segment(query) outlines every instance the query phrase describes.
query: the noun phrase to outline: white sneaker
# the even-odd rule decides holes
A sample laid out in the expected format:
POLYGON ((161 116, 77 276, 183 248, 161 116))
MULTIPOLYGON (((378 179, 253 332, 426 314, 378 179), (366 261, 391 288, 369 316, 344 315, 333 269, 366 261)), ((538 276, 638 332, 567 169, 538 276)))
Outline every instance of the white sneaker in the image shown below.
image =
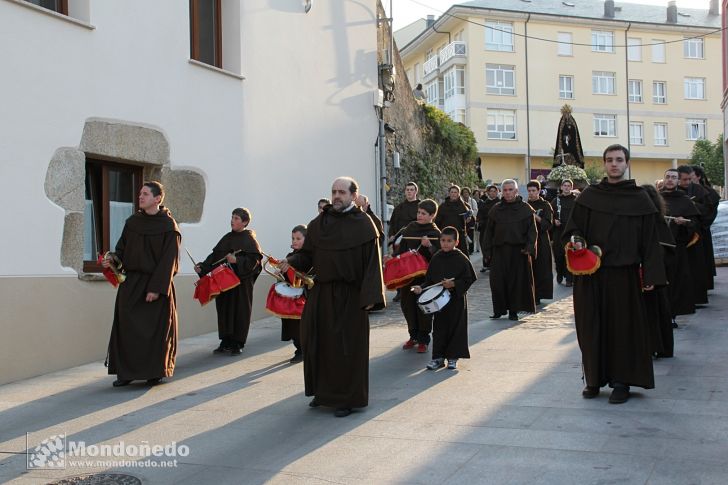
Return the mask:
POLYGON ((457 367, 457 363, 458 359, 448 359, 447 369, 456 369, 457 367))
POLYGON ((432 360, 427 364, 426 369, 429 370, 435 370, 441 368, 445 366, 444 359, 445 358, 438 358, 432 360))

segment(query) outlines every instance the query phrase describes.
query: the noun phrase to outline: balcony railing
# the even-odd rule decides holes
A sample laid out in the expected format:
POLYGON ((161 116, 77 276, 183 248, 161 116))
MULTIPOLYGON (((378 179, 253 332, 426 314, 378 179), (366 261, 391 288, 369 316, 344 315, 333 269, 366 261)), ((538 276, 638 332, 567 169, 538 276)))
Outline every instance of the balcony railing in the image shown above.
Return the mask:
POLYGON ((456 56, 466 56, 466 43, 462 41, 455 41, 442 48, 439 54, 440 64, 443 64, 452 58, 456 56))
POLYGON ((439 61, 438 56, 433 56, 423 64, 423 75, 426 76, 438 69, 439 65, 439 61))

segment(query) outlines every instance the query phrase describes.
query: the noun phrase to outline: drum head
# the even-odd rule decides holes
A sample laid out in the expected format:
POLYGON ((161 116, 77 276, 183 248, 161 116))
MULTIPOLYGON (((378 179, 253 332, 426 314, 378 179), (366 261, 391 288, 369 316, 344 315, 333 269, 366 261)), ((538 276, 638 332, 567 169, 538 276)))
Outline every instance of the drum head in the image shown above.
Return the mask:
POLYGON ((422 292, 418 300, 421 303, 427 303, 432 301, 445 291, 445 288, 441 286, 436 286, 426 290, 422 292))
POLYGON ((275 292, 282 296, 290 298, 297 298, 303 295, 303 287, 297 288, 292 287, 289 283, 285 282, 279 282, 275 284, 275 292))

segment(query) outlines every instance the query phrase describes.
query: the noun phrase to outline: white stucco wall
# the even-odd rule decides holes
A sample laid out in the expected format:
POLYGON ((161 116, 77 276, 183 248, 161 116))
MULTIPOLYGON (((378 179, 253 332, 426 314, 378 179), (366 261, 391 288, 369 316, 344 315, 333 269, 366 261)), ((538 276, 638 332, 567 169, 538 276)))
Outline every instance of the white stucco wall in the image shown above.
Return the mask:
MULTIPOLYGON (((231 208, 244 205, 253 211, 253 224, 265 249, 279 255, 287 249, 290 228, 315 216, 316 199, 328 194, 332 177, 345 173, 360 180, 364 193, 376 194, 373 149, 377 128, 371 93, 377 88, 375 0, 316 2, 310 13, 304 14, 300 2, 285 0, 247 0, 240 5, 240 60, 226 59, 223 67, 239 65, 245 81, 190 64, 188 3, 172 0, 110 2, 91 0, 89 14, 90 29, 54 18, 8 0, 0 0, 0 134, 0 172, 5 187, 0 193, 5 238, 0 238, 0 276, 72 274, 60 266, 59 253, 63 227, 63 210, 46 199, 43 183, 48 163, 56 147, 78 145, 85 120, 90 117, 112 118, 155 125, 165 132, 171 146, 171 168, 190 167, 204 174, 208 191, 201 223, 183 226, 185 246, 201 258, 227 229, 231 208)), ((189 261, 183 261, 183 272, 191 272, 189 261)))

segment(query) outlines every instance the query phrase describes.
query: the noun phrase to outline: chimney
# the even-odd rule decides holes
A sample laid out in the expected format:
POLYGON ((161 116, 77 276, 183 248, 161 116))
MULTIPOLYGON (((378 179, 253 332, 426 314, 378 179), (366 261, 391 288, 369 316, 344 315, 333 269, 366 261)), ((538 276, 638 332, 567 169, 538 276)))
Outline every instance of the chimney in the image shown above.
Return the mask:
POLYGON ((615 9, 614 0, 605 0, 604 5, 604 17, 607 18, 614 18, 615 16, 615 9))
POLYGON ((718 0, 710 0, 709 13, 711 15, 719 15, 719 4, 718 0))
POLYGON ((669 2, 668 0, 667 13, 667 20, 666 18, 667 23, 677 24, 677 9, 676 0, 670 0, 669 2))
POLYGON ((435 16, 433 15, 427 15, 426 24, 426 28, 429 28, 433 26, 435 22, 435 16))

